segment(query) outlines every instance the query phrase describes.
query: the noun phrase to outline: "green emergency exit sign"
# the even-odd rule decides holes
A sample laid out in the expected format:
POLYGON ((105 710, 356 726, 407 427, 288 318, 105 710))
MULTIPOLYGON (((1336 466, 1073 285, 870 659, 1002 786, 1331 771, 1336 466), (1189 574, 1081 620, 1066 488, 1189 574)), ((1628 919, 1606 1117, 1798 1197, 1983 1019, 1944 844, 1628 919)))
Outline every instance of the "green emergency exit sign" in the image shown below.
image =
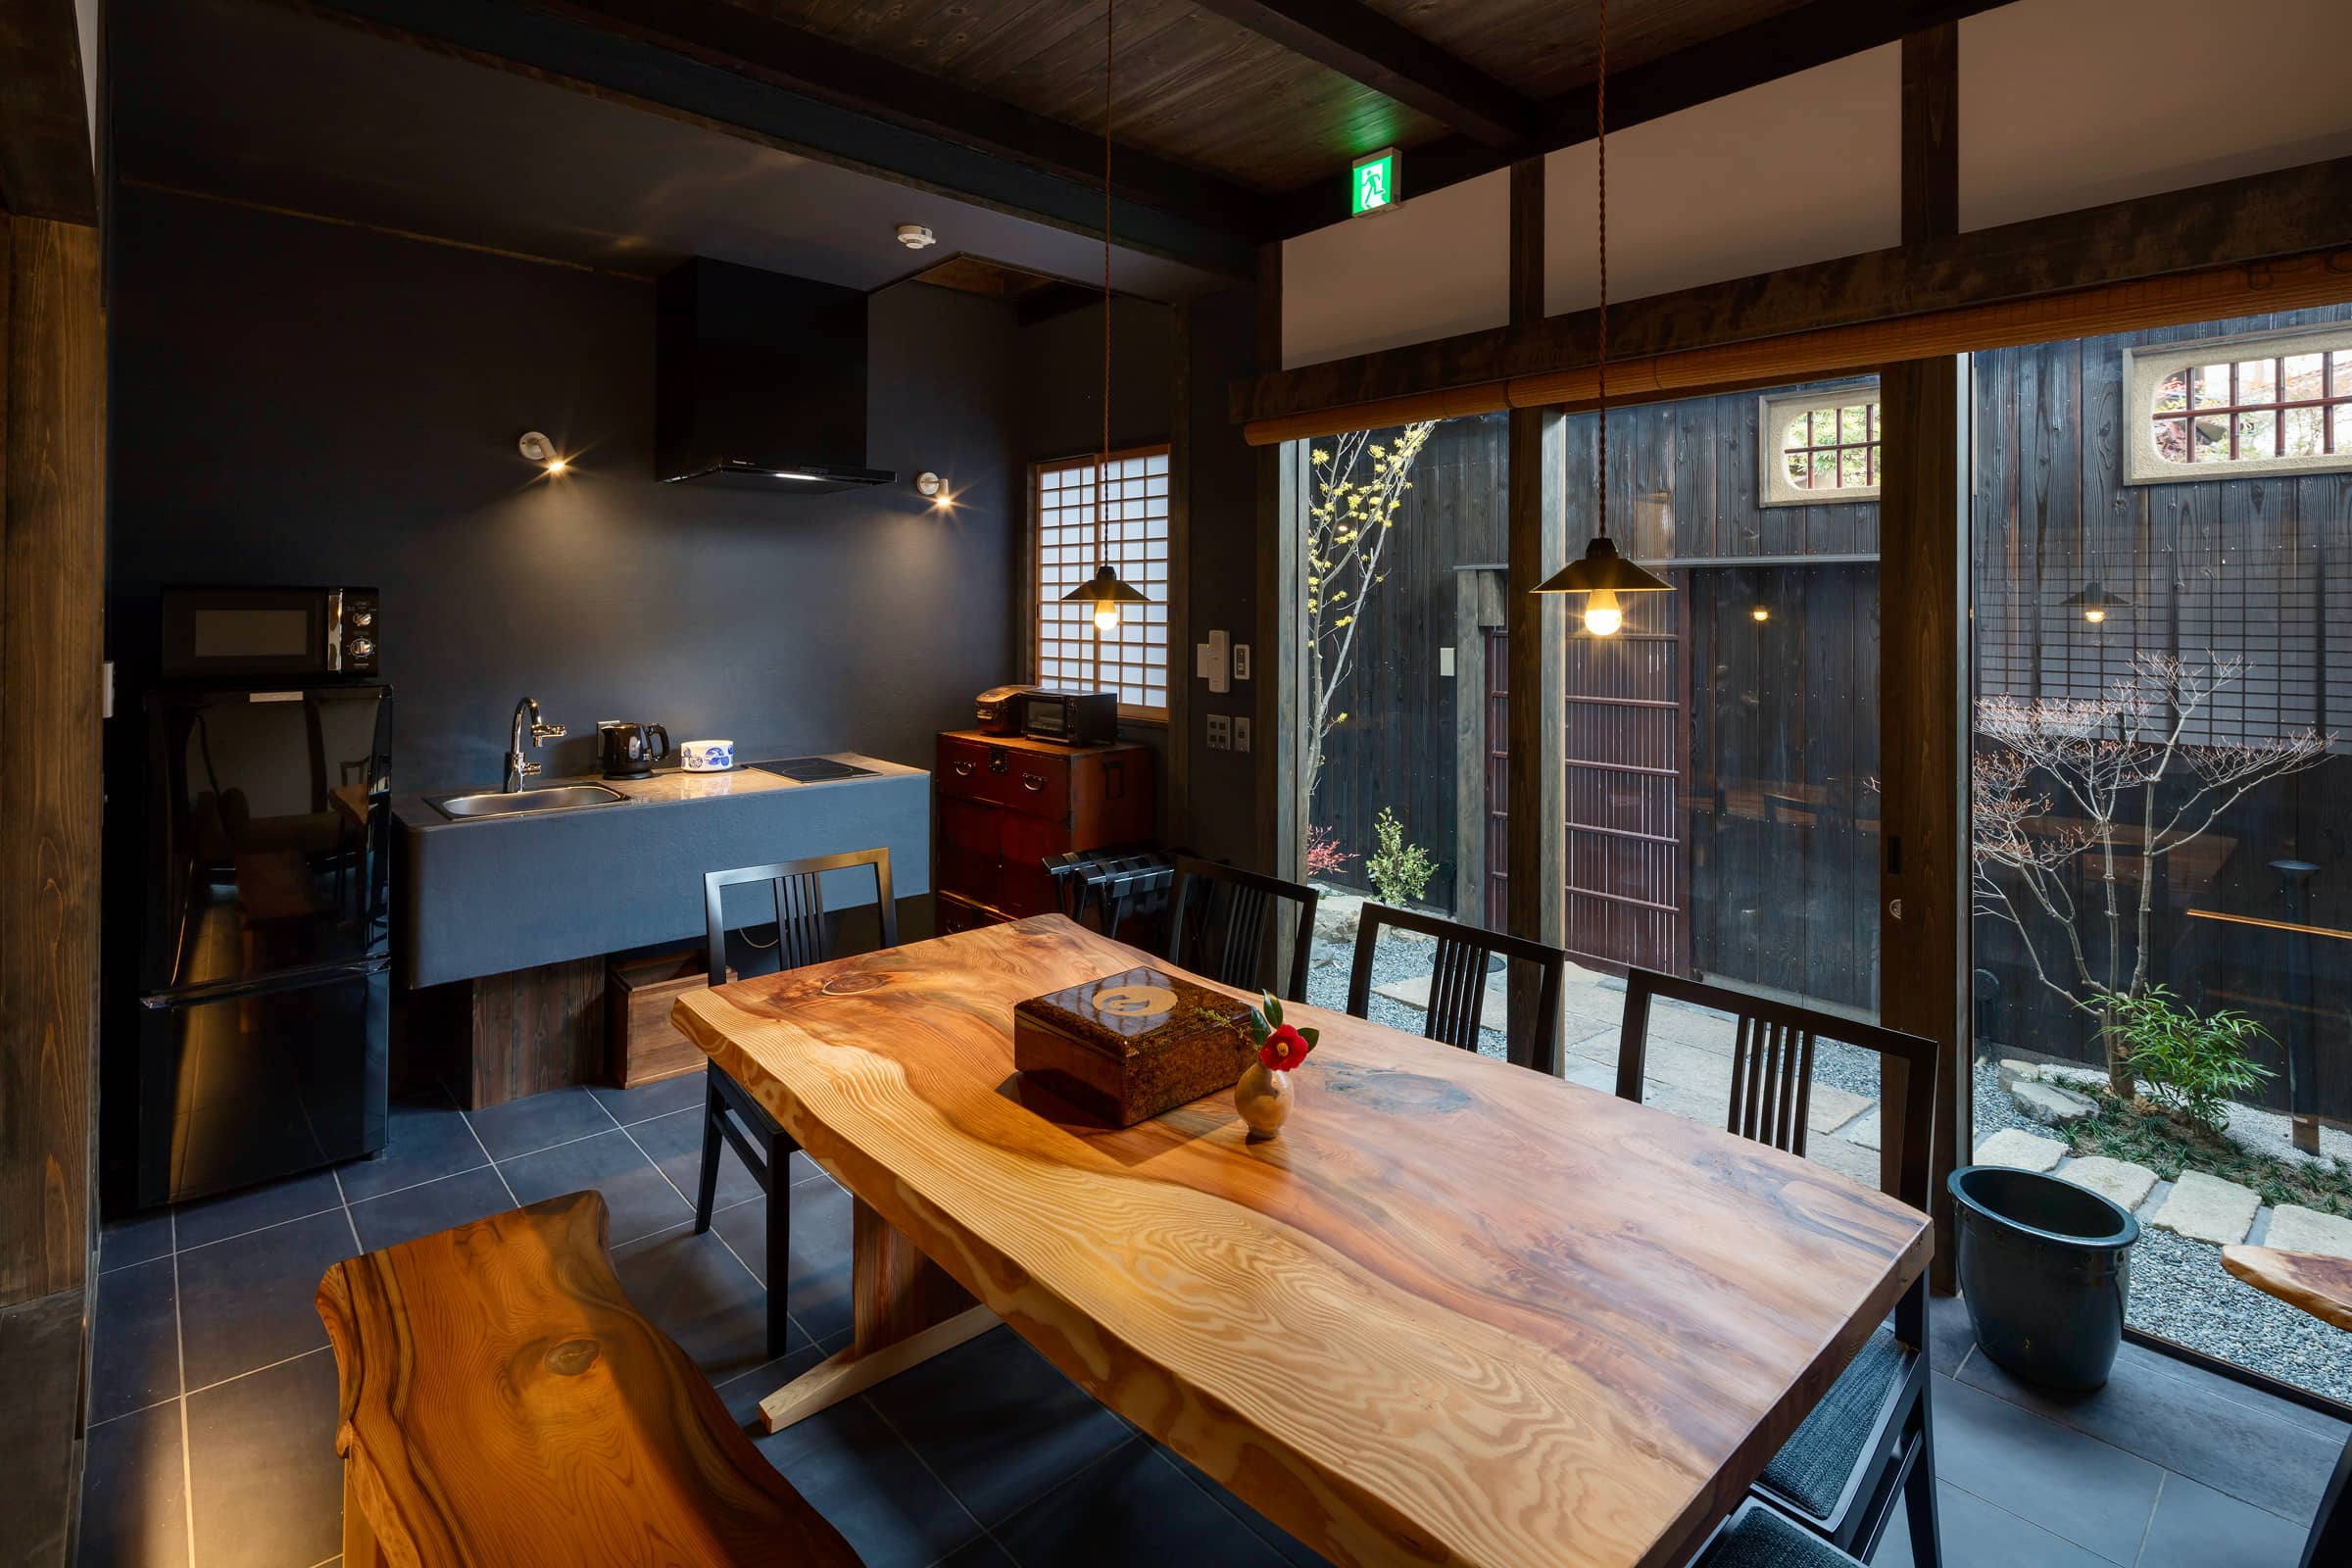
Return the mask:
POLYGON ((1361 216, 1386 210, 1398 204, 1402 196, 1398 187, 1399 160, 1396 149, 1391 147, 1364 156, 1354 162, 1351 173, 1351 216, 1361 216))

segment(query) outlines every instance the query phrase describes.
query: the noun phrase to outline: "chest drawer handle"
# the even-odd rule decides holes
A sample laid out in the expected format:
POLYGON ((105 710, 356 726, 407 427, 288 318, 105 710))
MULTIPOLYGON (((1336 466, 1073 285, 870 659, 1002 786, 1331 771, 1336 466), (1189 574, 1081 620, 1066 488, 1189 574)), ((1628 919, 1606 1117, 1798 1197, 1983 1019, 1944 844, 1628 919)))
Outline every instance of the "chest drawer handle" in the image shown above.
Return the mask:
POLYGON ((1033 793, 1042 793, 1046 784, 1045 776, 1034 773, 1023 773, 1021 780, 1022 784, 1025 789, 1033 793))
POLYGON ((974 770, 975 764, 971 760, 955 760, 952 764, 955 772, 957 776, 970 776, 974 770))

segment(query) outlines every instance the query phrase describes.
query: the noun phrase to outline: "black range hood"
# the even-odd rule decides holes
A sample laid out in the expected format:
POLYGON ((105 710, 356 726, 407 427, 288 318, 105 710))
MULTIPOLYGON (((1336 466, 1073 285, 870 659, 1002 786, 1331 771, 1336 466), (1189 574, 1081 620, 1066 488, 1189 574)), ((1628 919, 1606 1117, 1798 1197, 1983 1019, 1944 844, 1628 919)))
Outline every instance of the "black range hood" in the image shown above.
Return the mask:
POLYGON ((894 472, 866 467, 867 299, 858 290, 698 257, 665 274, 659 284, 656 444, 658 476, 665 481, 722 485, 795 495, 817 494, 891 482, 894 472))

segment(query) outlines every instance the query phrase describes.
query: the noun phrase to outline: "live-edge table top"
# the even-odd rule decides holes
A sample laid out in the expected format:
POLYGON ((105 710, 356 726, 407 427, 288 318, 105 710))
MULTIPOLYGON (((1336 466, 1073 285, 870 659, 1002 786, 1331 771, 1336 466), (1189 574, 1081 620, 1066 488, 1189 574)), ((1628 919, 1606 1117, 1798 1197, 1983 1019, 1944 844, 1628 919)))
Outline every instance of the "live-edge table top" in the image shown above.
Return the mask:
POLYGON ((1830 1171, 1728 1133, 1338 1013, 1294 1005, 1288 1015, 1323 1031, 1280 1138, 1252 1145, 1226 1093, 1121 1131, 1095 1129, 1022 1083, 1011 1062, 1013 1003, 1157 960, 1051 914, 687 994, 674 1021, 766 1106, 808 1153, 1077 1382, 1337 1563, 1462 1563, 1513 1568, 1665 1568, 1689 1557, 1927 1262, 1927 1217, 1830 1171))

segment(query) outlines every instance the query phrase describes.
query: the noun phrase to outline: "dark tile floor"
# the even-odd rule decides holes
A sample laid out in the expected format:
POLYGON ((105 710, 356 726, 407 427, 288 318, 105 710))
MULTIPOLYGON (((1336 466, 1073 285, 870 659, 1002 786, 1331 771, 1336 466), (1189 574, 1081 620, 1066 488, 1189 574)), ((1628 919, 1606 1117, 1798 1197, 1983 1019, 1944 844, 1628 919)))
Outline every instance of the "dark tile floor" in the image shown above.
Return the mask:
MULTIPOLYGON (((320 1568, 339 1552, 339 1462, 332 1451, 335 1371, 311 1298, 321 1271, 339 1258, 566 1190, 597 1186, 612 1205, 615 1263, 631 1298, 684 1346, 747 1424, 760 1396, 847 1342, 850 1200, 819 1171, 795 1155, 787 1354, 763 1357, 765 1252, 757 1187, 729 1152, 712 1232, 690 1231, 702 1080, 693 1076, 633 1092, 568 1090, 466 1115, 444 1102, 399 1106, 390 1149, 380 1158, 107 1227, 102 1244, 81 1555, 84 1568, 320 1568)), ((758 1446, 875 1567, 1213 1563, 1229 1568, 1320 1561, 1221 1489, 1082 1394, 1002 1328, 758 1446)), ((2014 1384, 1973 1349, 1958 1302, 1938 1302, 1934 1365, 1945 1561, 1952 1568, 2293 1568, 2309 1515, 2346 1435, 2341 1424, 2132 1347, 2101 1395, 2063 1405, 2014 1384)), ((1908 1568, 1912 1557, 1898 1528, 1877 1558, 1880 1568, 1908 1568)))

